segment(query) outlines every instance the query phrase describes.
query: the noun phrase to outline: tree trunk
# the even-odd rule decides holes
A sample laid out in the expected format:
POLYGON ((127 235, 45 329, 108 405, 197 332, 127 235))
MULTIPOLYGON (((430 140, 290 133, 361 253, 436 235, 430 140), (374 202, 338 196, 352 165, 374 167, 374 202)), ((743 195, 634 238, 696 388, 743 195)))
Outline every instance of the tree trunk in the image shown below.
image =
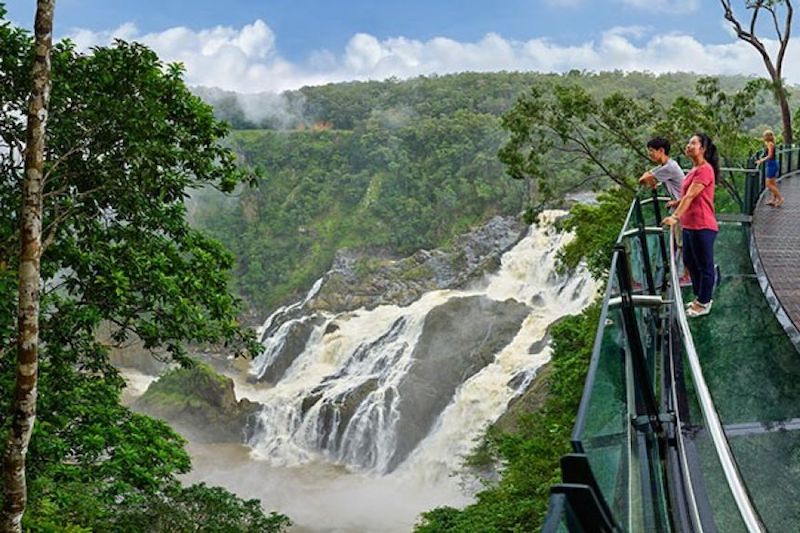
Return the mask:
POLYGON ((791 114, 784 86, 781 84, 776 92, 781 112, 784 144, 789 145, 793 144, 793 135, 791 123, 791 114))
POLYGON ((762 57, 763 61, 773 83, 773 91, 780 107, 784 140, 784 144, 793 144, 793 133, 791 127, 791 114, 787 99, 786 91, 782 78, 782 69, 786 51, 790 41, 793 12, 792 0, 780 0, 776 2, 766 2, 762 0, 755 2, 745 2, 746 9, 753 9, 749 25, 749 30, 739 21, 733 11, 731 0, 720 0, 725 19, 730 22, 738 38, 754 47, 762 57), (767 12, 771 15, 779 47, 774 63, 768 52, 767 48, 755 33, 758 18, 763 12, 767 12), (778 15, 776 9, 777 4, 785 4, 786 14, 783 30, 779 27, 778 15))
POLYGON ((50 88, 50 56, 52 45, 52 26, 55 0, 38 0, 35 22, 35 59, 32 71, 33 85, 28 108, 25 160, 25 172, 22 182, 22 203, 20 237, 21 246, 20 253, 17 348, 17 368, 11 417, 11 428, 7 439, 3 464, 4 507, 2 518, 3 532, 22 532, 21 524, 27 501, 25 459, 36 415, 38 364, 40 276, 44 143, 50 88))

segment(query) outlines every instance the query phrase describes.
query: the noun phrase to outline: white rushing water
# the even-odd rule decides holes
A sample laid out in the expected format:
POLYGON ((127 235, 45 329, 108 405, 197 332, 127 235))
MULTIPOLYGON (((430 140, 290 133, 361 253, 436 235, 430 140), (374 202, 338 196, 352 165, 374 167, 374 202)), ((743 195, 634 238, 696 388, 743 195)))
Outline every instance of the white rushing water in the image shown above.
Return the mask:
MULTIPOLYGON (((548 225, 560 212, 545 212, 541 226, 532 227, 527 236, 503 256, 500 269, 464 290, 432 290, 407 307, 388 305, 336 315, 300 316, 280 322, 301 308, 320 290, 320 280, 302 301, 274 312, 259 331, 264 335, 265 353, 251 365, 251 375, 260 377, 279 360, 294 327, 311 329, 303 349, 278 376, 271 387, 237 386, 237 393, 265 405, 256 430, 247 448, 226 448, 225 459, 220 462, 220 450, 193 445, 196 469, 187 479, 221 484, 248 498, 260 497, 268 509, 286 513, 296 522, 298 531, 408 531, 420 512, 441 505, 464 506, 469 500, 453 474, 482 431, 505 411, 510 401, 527 388, 539 368, 550 359, 550 346, 542 341, 549 325, 564 315, 579 313, 595 297, 596 287, 583 268, 567 277, 555 273, 556 253, 572 236, 557 233, 548 225), (420 343, 425 334, 426 320, 445 304, 478 297, 492 305, 527 310, 490 361, 470 370, 450 393, 409 386, 418 380, 420 343), (429 424, 410 407, 426 404, 428 394, 437 410, 429 424), (215 455, 216 461, 207 461, 207 455, 215 455)), ((490 325, 487 336, 496 332, 490 325)))

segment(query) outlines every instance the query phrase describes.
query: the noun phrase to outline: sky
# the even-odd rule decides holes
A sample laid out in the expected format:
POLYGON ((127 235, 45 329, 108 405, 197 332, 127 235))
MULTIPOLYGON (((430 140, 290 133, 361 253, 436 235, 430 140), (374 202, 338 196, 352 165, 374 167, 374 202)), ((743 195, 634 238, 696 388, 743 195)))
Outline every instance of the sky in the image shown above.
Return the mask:
MULTIPOLYGON (((686 71, 708 74, 747 74, 764 76, 765 69, 755 49, 736 39, 715 0, 335 0, 56 0, 55 38, 71 38, 81 50, 110 43, 115 38, 140 41, 153 48, 164 61, 184 63, 186 83, 249 93, 274 92, 337 81, 401 78, 466 71, 523 71, 562 72, 572 70, 644 70, 656 73, 686 71)), ((36 4, 33 0, 5 0, 9 21, 18 26, 31 29, 36 4)), ((800 83, 800 43, 794 38, 785 61, 785 76, 791 83, 800 83)), ((763 35, 775 38, 764 25, 763 35)), ((744 5, 744 0, 734 0, 734 5, 744 5)))

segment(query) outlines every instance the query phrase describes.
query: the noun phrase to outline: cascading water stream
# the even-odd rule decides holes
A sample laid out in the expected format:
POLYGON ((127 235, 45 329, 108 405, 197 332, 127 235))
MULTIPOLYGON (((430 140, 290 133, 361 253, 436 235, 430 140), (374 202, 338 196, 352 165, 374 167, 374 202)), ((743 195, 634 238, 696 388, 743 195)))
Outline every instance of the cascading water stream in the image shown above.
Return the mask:
POLYGON ((503 256, 500 269, 466 290, 432 290, 407 307, 387 305, 340 314, 302 314, 302 309, 320 289, 321 279, 302 301, 272 313, 262 328, 265 353, 252 363, 251 376, 274 385, 251 398, 265 405, 249 442, 255 455, 280 465, 295 465, 322 460, 379 475, 397 471, 397 475, 440 480, 454 470, 481 430, 504 412, 510 400, 525 390, 540 367, 550 359, 550 348, 544 340, 548 326, 562 316, 577 313, 595 297, 596 287, 583 268, 566 277, 555 273, 556 253, 572 236, 556 232, 551 223, 562 212, 545 212, 539 225, 531 228, 527 236, 503 256))

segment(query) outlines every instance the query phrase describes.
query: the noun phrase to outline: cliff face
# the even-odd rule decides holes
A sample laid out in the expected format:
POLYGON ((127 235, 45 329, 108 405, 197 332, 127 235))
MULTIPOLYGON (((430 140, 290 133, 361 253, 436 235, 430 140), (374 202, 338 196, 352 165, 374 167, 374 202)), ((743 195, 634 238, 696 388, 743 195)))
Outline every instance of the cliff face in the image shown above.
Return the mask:
MULTIPOLYGON (((526 234, 528 226, 514 217, 497 216, 475 229, 456 238, 448 249, 420 250, 405 259, 390 259, 365 251, 343 250, 338 253, 331 268, 319 282, 319 288, 304 301, 281 309, 271 316, 261 334, 262 341, 271 337, 279 337, 285 340, 268 349, 265 365, 254 373, 257 381, 273 385, 278 382, 306 346, 313 328, 321 324, 323 314, 336 314, 346 319, 349 313, 361 309, 371 310, 381 305, 408 306, 430 291, 445 289, 459 289, 499 268, 502 255, 517 244, 526 234)), ((337 329, 336 323, 330 323, 328 329, 337 329)))
POLYGON ((498 268, 501 255, 516 244, 525 234, 528 227, 515 218, 497 216, 475 230, 460 236, 446 249, 420 250, 408 257, 399 260, 377 257, 364 252, 345 250, 339 252, 330 271, 325 276, 323 285, 317 295, 308 302, 307 309, 313 311, 342 312, 361 308, 372 309, 383 304, 407 305, 416 300, 424 293, 433 290, 463 288, 468 282, 498 268))

